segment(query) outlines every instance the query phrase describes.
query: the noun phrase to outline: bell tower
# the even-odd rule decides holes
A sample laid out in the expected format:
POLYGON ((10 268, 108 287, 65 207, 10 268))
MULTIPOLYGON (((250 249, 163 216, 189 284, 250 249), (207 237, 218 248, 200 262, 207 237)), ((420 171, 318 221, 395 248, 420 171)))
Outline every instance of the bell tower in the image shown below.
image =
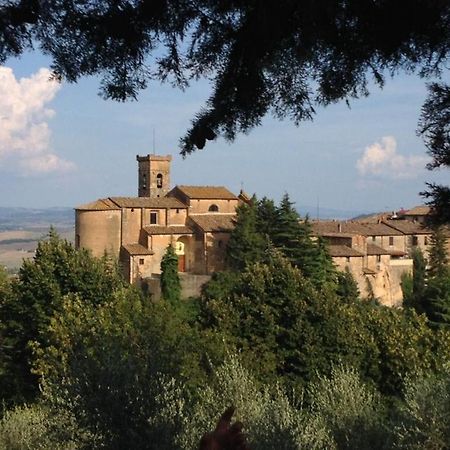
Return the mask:
POLYGON ((141 197, 151 197, 150 198, 163 197, 169 192, 170 186, 170 166, 172 158, 171 155, 162 156, 156 155, 151 155, 141 156, 137 155, 136 158, 138 162, 138 196, 141 197))

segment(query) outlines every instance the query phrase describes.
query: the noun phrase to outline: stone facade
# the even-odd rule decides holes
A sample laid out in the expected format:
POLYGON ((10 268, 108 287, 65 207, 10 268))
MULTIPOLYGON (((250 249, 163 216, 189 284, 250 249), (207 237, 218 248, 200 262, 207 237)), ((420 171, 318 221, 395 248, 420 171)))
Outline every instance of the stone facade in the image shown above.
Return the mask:
POLYGON ((137 156, 138 168, 138 197, 108 197, 76 208, 76 246, 90 249, 95 256, 101 256, 106 253, 118 258, 129 283, 155 285, 147 281, 160 273, 160 263, 168 245, 173 245, 178 256, 179 272, 198 276, 194 285, 185 277, 185 286, 196 286, 202 277, 224 269, 225 250, 233 224, 236 208, 241 200, 227 189, 219 186, 176 186, 170 190, 170 156, 147 155, 137 156))
MULTIPOLYGON (((117 257, 129 282, 154 288, 154 280, 160 273, 160 263, 168 245, 173 245, 178 256, 179 272, 184 274, 184 284, 189 292, 198 292, 200 282, 213 273, 224 269, 226 248, 234 222, 236 209, 240 202, 251 200, 242 193, 237 197, 226 188, 218 186, 192 186, 180 185, 170 188, 170 170, 171 156, 146 155, 137 157, 138 167, 138 197, 111 197, 94 201, 76 208, 76 247, 89 248, 96 257, 107 253, 117 257)), ((409 256, 413 248, 419 247, 427 256, 431 233, 424 224, 425 208, 414 208, 409 216, 405 214, 395 219, 383 217, 370 222, 348 221, 313 221, 313 229, 316 235, 324 238, 328 244, 334 263, 339 270, 348 271, 353 275, 363 296, 373 293, 384 305, 399 306, 402 300, 401 279, 403 274, 412 272, 412 261, 409 256)))
POLYGON ((321 221, 313 222, 313 227, 315 234, 323 237, 329 243, 329 251, 336 266, 339 270, 348 271, 352 274, 362 295, 367 296, 372 293, 382 304, 390 306, 400 306, 403 298, 401 286, 402 275, 412 273, 413 263, 410 256, 413 248, 419 248, 427 255, 432 231, 419 222, 413 222, 403 219, 392 220, 385 219, 368 223, 356 221, 321 221))

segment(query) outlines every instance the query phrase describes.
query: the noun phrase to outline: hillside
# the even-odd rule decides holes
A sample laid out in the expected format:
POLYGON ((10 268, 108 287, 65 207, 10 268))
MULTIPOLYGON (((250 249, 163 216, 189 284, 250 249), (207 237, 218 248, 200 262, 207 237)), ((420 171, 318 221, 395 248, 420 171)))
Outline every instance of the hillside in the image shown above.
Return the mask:
POLYGON ((30 208, 0 207, 0 265, 5 266, 10 272, 16 272, 21 265, 23 260, 33 257, 38 241, 46 235, 50 227, 53 226, 63 238, 73 241, 74 229, 74 213, 72 208, 42 208, 44 209, 30 208))

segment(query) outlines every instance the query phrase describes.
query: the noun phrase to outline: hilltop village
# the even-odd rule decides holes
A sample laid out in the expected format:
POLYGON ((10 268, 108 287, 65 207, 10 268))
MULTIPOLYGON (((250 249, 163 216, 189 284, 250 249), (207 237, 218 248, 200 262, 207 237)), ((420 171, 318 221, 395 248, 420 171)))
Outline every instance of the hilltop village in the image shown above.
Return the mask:
MULTIPOLYGON (((195 294, 212 273, 223 270, 227 243, 233 229, 237 205, 251 200, 242 190, 237 196, 222 186, 195 186, 177 185, 171 189, 170 180, 171 156, 148 155, 136 157, 138 164, 138 197, 111 197, 100 199, 76 208, 75 244, 77 248, 87 248, 96 256, 101 256, 106 252, 118 258, 128 281, 133 284, 144 285, 156 293, 161 260, 169 244, 173 245, 178 258, 178 269, 182 277, 185 294, 195 294)), ((322 237, 328 245, 328 249, 335 265, 339 270, 348 271, 352 274, 363 297, 370 290, 381 303, 390 306, 400 305, 402 301, 401 279, 403 274, 412 272, 413 261, 410 257, 412 249, 417 247, 427 254, 432 231, 425 226, 425 219, 431 213, 427 206, 421 206, 392 215, 352 221, 312 221, 313 235, 322 237)))

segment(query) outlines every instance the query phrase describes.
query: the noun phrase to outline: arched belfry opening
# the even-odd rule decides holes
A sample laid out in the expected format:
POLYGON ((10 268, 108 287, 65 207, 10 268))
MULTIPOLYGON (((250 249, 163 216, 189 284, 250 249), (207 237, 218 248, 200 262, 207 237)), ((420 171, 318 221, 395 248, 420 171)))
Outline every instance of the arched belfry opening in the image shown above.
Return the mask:
POLYGON ((172 156, 170 155, 163 156, 157 155, 151 155, 141 156, 137 155, 138 167, 138 197, 148 197, 153 198, 166 196, 170 189, 170 167, 172 156))

